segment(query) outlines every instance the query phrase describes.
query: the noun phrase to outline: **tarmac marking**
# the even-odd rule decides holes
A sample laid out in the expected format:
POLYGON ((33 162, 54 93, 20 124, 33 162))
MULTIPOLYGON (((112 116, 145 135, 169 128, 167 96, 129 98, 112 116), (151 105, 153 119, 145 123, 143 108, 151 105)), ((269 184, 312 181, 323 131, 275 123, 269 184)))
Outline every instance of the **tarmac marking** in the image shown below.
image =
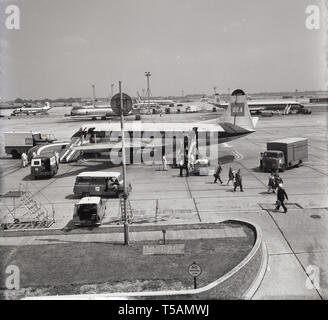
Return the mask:
MULTIPOLYGON (((304 272, 307 278, 308 278, 308 275, 304 267, 299 258, 287 238, 283 231, 270 212, 270 210, 265 210, 269 215, 279 231, 286 242, 291 251, 291 254, 294 255, 294 256, 300 265, 304 272)), ((317 293, 321 300, 323 300, 323 298, 319 291, 319 290, 314 287, 317 293)), ((312 283, 313 285, 313 281, 311 278, 310 280, 312 283)))
POLYGON ((320 170, 313 167, 307 164, 303 164, 304 166, 309 168, 323 175, 328 176, 328 174, 325 173, 320 170))

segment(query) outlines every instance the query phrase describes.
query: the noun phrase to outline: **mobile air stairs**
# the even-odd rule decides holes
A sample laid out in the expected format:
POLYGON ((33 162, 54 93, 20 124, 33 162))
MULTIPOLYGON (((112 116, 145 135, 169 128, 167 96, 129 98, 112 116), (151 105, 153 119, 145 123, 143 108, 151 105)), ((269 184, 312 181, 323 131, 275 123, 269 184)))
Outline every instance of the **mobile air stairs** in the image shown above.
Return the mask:
POLYGON ((67 146, 62 152, 60 156, 60 162, 62 163, 66 163, 74 161, 78 159, 82 151, 76 150, 73 148, 79 146, 82 144, 82 138, 80 137, 73 137, 70 144, 67 145, 67 146))
POLYGON ((55 222, 54 213, 54 206, 50 203, 52 209, 51 213, 41 201, 26 188, 25 188, 20 184, 18 193, 17 191, 14 197, 13 194, 13 205, 2 206, 1 211, 1 226, 4 230, 11 229, 21 229, 44 228, 48 228, 55 222), (15 198, 19 198, 16 201, 15 198))

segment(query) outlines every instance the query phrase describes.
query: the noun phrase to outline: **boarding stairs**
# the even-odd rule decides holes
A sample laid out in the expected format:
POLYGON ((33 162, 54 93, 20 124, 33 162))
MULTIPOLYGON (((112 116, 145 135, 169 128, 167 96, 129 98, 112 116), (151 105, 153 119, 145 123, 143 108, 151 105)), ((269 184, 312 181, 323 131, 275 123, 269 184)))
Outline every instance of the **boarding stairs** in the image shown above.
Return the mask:
POLYGON ((39 199, 29 191, 27 187, 24 192, 24 188, 20 183, 19 187, 19 191, 12 192, 17 194, 15 194, 13 200, 14 204, 13 206, 2 206, 1 211, 1 226, 5 229, 20 229, 43 228, 47 228, 51 226, 55 221, 54 216, 54 209, 53 205, 49 202, 52 208, 52 213, 43 205, 39 199), (14 200, 16 197, 17 201, 14 200))
POLYGON ((66 147, 60 156, 60 162, 62 163, 66 163, 71 162, 77 160, 81 153, 79 150, 75 150, 74 147, 80 146, 82 143, 82 138, 80 137, 73 137, 70 144, 66 147))
POLYGON ((29 220, 37 221, 39 225, 41 225, 45 227, 49 227, 53 222, 50 218, 49 220, 49 215, 48 211, 41 203, 31 192, 27 191, 20 199, 21 204, 27 209, 25 214, 24 215, 20 217, 20 219, 25 216, 29 216, 29 220))
POLYGON ((285 108, 283 113, 284 115, 288 115, 290 113, 292 105, 291 104, 287 104, 285 108))
MULTIPOLYGON (((133 213, 131 207, 130 201, 127 198, 126 202, 126 206, 127 212, 126 214, 128 223, 132 223, 133 219, 133 213)), ((120 203, 121 219, 121 223, 124 223, 124 216, 125 218, 124 211, 124 197, 122 194, 119 199, 120 199, 120 203)))
POLYGON ((184 138, 181 143, 177 157, 177 162, 178 164, 183 157, 185 153, 186 147, 188 146, 188 163, 190 170, 193 170, 196 159, 197 161, 197 156, 199 152, 197 144, 197 138, 196 134, 194 130, 190 130, 189 132, 185 132, 184 136, 188 138, 188 145, 185 144, 184 138))

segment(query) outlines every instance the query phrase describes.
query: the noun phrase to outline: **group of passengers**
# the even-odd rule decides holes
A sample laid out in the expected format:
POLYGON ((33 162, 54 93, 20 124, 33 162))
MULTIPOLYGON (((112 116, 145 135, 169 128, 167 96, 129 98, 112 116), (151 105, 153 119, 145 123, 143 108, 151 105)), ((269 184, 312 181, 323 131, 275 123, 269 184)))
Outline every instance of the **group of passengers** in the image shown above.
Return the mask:
MULTIPOLYGON (((229 167, 229 169, 227 185, 229 185, 230 181, 232 181, 234 187, 234 191, 236 191, 236 188, 239 187, 241 192, 243 192, 242 179, 241 170, 239 169, 236 171, 231 168, 233 167, 229 167)), ((220 175, 222 171, 222 167, 220 161, 218 161, 218 165, 214 174, 214 183, 218 183, 217 182, 218 179, 222 185, 223 183, 220 176, 220 175)))
MULTIPOLYGON (((280 210, 279 209, 281 205, 283 208, 285 213, 288 212, 284 202, 288 197, 286 192, 283 186, 283 181, 279 174, 278 170, 274 173, 272 171, 269 177, 268 188, 268 194, 271 190, 273 193, 277 193, 276 210, 280 210)), ((234 190, 232 191, 236 191, 236 188, 239 187, 241 192, 243 192, 242 177, 240 168, 237 172, 230 167, 229 166, 228 180, 227 184, 228 186, 231 180, 233 182, 234 190)), ((220 176, 222 171, 222 166, 219 160, 214 177, 214 183, 217 183, 218 179, 222 185, 223 183, 220 176)))

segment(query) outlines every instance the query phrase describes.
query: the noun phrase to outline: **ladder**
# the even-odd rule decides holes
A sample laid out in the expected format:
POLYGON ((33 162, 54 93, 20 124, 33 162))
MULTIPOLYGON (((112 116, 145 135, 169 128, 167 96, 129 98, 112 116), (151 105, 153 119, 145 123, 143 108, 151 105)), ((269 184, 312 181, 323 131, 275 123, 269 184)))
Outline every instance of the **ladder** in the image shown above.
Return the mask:
MULTIPOLYGON (((130 202, 127 198, 126 202, 126 206, 127 212, 126 214, 128 223, 132 223, 133 217, 133 215, 130 202)), ((122 195, 120 195, 120 200, 121 218, 121 222, 124 223, 124 196, 122 195)))
POLYGON ((30 215, 30 218, 36 218, 39 223, 47 227, 51 225, 53 221, 49 221, 48 216, 48 212, 46 208, 35 198, 31 192, 27 191, 20 199, 21 204, 27 209, 27 212, 22 216, 21 217, 28 215, 30 215))

